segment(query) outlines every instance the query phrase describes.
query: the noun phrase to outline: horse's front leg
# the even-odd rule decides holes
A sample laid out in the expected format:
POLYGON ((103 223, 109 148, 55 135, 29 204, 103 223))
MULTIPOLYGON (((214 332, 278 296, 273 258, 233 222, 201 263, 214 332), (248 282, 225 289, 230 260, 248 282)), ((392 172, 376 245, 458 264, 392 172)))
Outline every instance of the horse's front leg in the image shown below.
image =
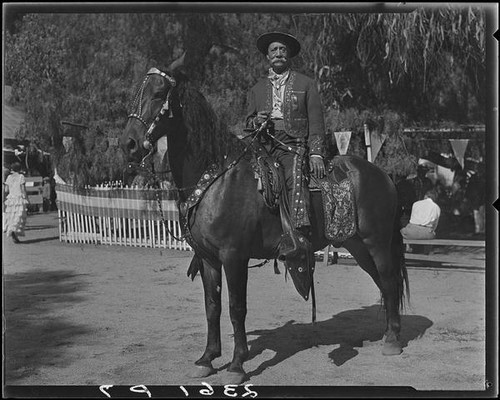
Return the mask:
POLYGON ((233 358, 228 370, 230 374, 230 384, 239 384, 243 382, 245 378, 245 372, 243 368, 243 363, 247 360, 249 352, 248 349, 245 322, 247 311, 247 292, 248 270, 248 258, 243 259, 235 255, 231 255, 223 260, 224 268, 228 287, 229 307, 230 318, 233 326, 234 336, 234 349, 233 358))
POLYGON ((221 264, 214 268, 205 261, 202 269, 200 269, 204 290, 205 307, 207 322, 207 342, 205 351, 201 358, 195 362, 197 368, 193 376, 199 378, 208 376, 216 372, 212 365, 212 361, 216 358, 221 356, 221 342, 220 327, 221 305, 221 264))

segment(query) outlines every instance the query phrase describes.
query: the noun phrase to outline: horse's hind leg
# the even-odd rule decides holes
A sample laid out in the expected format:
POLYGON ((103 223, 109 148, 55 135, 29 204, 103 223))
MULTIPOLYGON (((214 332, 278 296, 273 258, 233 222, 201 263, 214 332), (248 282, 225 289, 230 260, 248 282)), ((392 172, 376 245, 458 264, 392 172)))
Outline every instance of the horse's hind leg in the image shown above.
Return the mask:
POLYGON ((381 282, 383 299, 386 312, 386 320, 387 326, 385 334, 385 341, 382 353, 385 355, 398 355, 403 351, 399 340, 401 327, 400 308, 400 290, 401 284, 398 266, 394 265, 389 245, 383 246, 371 246, 369 250, 377 267, 381 282))
POLYGON ((398 275, 394 265, 392 263, 390 249, 385 246, 379 245, 375 246, 370 244, 369 241, 363 241, 356 236, 344 242, 343 246, 353 255, 360 267, 368 273, 372 278, 382 294, 386 315, 386 324, 385 341, 382 353, 385 355, 391 355, 400 354, 402 350, 399 341, 400 325, 399 302, 399 290, 398 275))
POLYGON ((349 239, 343 243, 343 247, 347 249, 355 259, 359 266, 370 275, 380 291, 382 291, 382 287, 379 273, 371 255, 364 244, 359 236, 354 236, 349 239))
POLYGON ((212 365, 212 361, 216 358, 221 356, 221 340, 220 327, 221 305, 221 265, 215 268, 204 261, 204 266, 200 271, 202 279, 204 290, 205 309, 206 313, 208 331, 207 334, 207 342, 205 351, 201 358, 195 362, 198 367, 193 376, 199 378, 208 376, 216 372, 212 365))

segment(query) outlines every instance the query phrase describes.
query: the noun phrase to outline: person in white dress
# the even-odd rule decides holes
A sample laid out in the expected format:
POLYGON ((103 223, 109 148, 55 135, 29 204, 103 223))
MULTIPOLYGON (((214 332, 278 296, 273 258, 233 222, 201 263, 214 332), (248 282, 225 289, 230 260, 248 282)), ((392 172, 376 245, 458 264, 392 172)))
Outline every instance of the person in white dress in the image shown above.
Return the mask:
POLYGON ((14 243, 20 243, 18 236, 23 236, 25 235, 24 231, 27 217, 27 208, 29 203, 26 192, 25 182, 25 178, 21 171, 21 164, 16 162, 11 165, 11 173, 6 179, 4 183, 4 190, 7 195, 5 202, 5 207, 3 223, 3 231, 7 233, 7 235, 11 237, 14 243))

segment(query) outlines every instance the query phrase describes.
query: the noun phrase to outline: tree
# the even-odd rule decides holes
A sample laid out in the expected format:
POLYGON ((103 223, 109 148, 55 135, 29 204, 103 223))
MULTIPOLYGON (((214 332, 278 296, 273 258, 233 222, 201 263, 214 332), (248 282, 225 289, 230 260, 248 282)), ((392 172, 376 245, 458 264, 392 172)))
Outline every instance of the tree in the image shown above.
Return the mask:
MULTIPOLYGON (((143 24, 135 25, 135 16, 99 14, 27 14, 23 20, 22 29, 15 35, 6 35, 6 74, 8 82, 12 82, 16 98, 25 106, 27 116, 21 135, 35 142, 42 148, 50 151, 57 165, 65 153, 62 143, 63 129, 59 121, 66 120, 88 124, 90 128, 86 135, 94 135, 98 132, 104 132, 108 138, 119 137, 127 119, 126 110, 131 88, 129 83, 142 73, 145 65, 156 49, 146 48, 146 58, 140 48, 143 35, 149 37, 148 32, 140 31, 134 34, 134 25, 143 28, 143 24)), ((116 162, 118 168, 123 168, 118 151, 108 153, 116 162)), ((75 171, 86 176, 84 170, 75 166, 75 171)), ((58 168, 61 174, 70 173, 68 169, 58 168)))
POLYGON ((326 107, 349 108, 355 103, 357 107, 376 109, 386 108, 406 113, 411 120, 425 123, 445 117, 459 122, 484 121, 485 87, 485 10, 471 6, 448 6, 439 8, 421 7, 410 13, 324 14, 319 18, 315 15, 302 14, 293 16, 300 34, 308 38, 305 47, 305 56, 309 61, 311 68, 320 82, 326 107))

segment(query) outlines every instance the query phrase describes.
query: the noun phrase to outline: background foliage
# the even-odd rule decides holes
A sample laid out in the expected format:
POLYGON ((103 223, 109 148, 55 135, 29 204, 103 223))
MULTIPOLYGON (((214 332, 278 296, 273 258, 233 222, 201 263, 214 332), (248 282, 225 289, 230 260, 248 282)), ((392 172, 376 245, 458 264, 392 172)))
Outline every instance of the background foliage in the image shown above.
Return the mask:
POLYGON ((486 95, 485 14, 484 8, 460 5, 416 9, 409 13, 165 13, 27 13, 8 20, 8 30, 5 34, 5 83, 13 88, 12 105, 23 105, 27 116, 19 137, 31 139, 41 148, 52 153, 60 175, 81 185, 120 179, 124 168, 123 157, 116 143, 126 123, 128 103, 135 87, 150 67, 165 68, 186 51, 185 63, 191 79, 198 84, 224 122, 234 129, 239 129, 245 113, 246 92, 267 70, 266 60, 255 47, 255 39, 262 33, 273 30, 289 31, 300 39, 303 51, 294 59, 294 68, 317 79, 324 108, 328 131, 353 130, 350 151, 364 155, 363 124, 367 122, 378 132, 389 135, 377 162, 392 175, 405 175, 414 168, 414 159, 401 136, 403 126, 455 126, 459 124, 484 124, 486 95), (66 153, 61 140, 69 131, 60 123, 65 120, 89 126, 66 153))

